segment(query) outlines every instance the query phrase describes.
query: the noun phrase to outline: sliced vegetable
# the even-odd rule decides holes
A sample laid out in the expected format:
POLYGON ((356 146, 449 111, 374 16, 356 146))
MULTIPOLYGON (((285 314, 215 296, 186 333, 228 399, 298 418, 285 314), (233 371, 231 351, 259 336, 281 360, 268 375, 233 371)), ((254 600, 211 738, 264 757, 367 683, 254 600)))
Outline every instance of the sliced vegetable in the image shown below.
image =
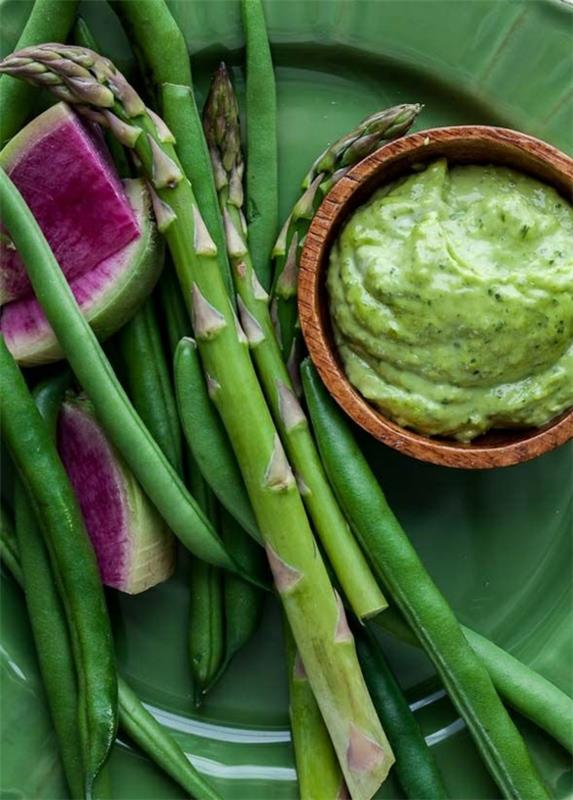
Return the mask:
MULTIPOLYGON (((142 180, 126 180, 124 184, 126 195, 135 217, 140 235, 123 248, 94 266, 90 271, 70 281, 70 287, 82 313, 100 340, 106 339, 129 320, 136 309, 151 291, 157 280, 162 266, 162 242, 157 233, 151 214, 151 198, 142 180)), ((40 305, 34 296, 28 296, 4 305, 0 326, 9 349, 18 362, 26 366, 34 366, 62 358, 64 354, 52 329, 40 305)))
POLYGON ((136 480, 106 436, 95 417, 92 404, 85 396, 68 397, 62 406, 58 422, 58 449, 79 503, 91 541, 97 557, 101 577, 104 584, 130 594, 137 594, 169 578, 173 572, 175 560, 174 540, 164 522, 144 494, 136 480))
MULTIPOLYGON (((66 277, 70 280, 88 272, 99 263, 123 248, 140 235, 135 215, 105 151, 102 137, 98 128, 84 121, 65 103, 58 103, 38 116, 13 138, 0 154, 0 165, 9 175, 22 194, 48 241, 66 277)), ((32 289, 19 253, 8 243, 1 241, 0 302, 4 303, 31 293, 32 289)))
POLYGON ((222 543, 145 427, 128 400, 98 342, 81 313, 58 265, 32 214, 6 173, 0 169, 0 199, 2 203, 3 221, 23 256, 36 294, 52 326, 76 376, 93 403, 100 423, 170 528, 190 550, 206 560, 231 569, 235 566, 226 553, 222 543))

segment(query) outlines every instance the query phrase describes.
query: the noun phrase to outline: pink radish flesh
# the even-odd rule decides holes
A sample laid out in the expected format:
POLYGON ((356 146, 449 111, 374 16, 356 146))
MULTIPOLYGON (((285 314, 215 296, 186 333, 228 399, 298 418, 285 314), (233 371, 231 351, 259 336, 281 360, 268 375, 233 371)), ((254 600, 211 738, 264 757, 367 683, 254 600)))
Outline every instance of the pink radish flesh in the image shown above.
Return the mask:
MULTIPOLYGON (((0 156, 0 164, 9 174, 33 212, 66 276, 71 278, 89 271, 92 267, 125 246, 139 235, 137 222, 108 156, 100 133, 95 125, 84 123, 64 102, 52 107, 35 119, 10 142, 0 156)), ((0 246, 0 297, 2 302, 30 293, 31 289, 20 256, 3 240, 0 246)))
POLYGON ((174 563, 174 540, 156 511, 151 505, 132 475, 108 441, 94 416, 89 403, 84 397, 64 402, 58 420, 58 449, 76 495, 96 554, 103 584, 130 593, 138 593, 166 579, 172 574, 174 563))
MULTIPOLYGON (((71 280, 70 287, 84 315, 100 339, 106 338, 113 333, 131 317, 135 310, 152 289, 159 275, 162 263, 162 243, 157 235, 151 216, 151 202, 147 189, 140 179, 125 181, 127 197, 134 211, 141 235, 126 246, 96 265, 88 272, 71 280)), ((32 294, 8 303, 2 309, 0 327, 9 349, 18 362, 26 366, 34 366, 63 358, 63 353, 41 307, 32 294)))

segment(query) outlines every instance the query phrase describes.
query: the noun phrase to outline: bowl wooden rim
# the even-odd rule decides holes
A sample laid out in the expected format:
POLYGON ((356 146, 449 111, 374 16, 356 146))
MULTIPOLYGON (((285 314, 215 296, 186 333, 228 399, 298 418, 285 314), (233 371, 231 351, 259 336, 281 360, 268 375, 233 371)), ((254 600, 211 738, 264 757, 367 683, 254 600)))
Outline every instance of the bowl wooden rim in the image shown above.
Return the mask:
POLYGON ((493 431, 468 444, 445 439, 427 437, 404 428, 393 422, 366 401, 350 384, 343 370, 333 343, 324 285, 324 276, 330 247, 341 226, 355 208, 365 202, 374 190, 407 171, 414 164, 444 155, 457 162, 506 164, 526 172, 552 185, 569 198, 573 195, 573 159, 547 143, 522 133, 504 128, 485 126, 451 126, 418 132, 387 144, 353 167, 334 187, 324 200, 313 220, 306 237, 301 257, 298 287, 298 306, 302 332, 311 358, 329 392, 345 412, 360 426, 386 445, 420 460, 452 467, 478 469, 507 466, 527 461, 551 450, 573 438, 573 407, 542 428, 493 431))

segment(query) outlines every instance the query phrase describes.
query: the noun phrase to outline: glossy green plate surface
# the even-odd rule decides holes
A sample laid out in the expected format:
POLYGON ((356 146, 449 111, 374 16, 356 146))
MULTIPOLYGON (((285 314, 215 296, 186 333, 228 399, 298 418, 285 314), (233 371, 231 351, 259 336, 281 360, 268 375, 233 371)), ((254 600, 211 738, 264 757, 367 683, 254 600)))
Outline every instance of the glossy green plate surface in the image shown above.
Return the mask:
MULTIPOLYGON (((562 2, 387 0, 273 0, 266 4, 279 85, 281 210, 286 213, 310 161, 330 141, 370 112, 395 102, 420 101, 426 105, 418 127, 458 123, 494 123, 522 129, 567 150, 572 148, 573 118, 571 37, 573 10, 562 2)), ((572 615, 573 447, 569 445, 527 465, 482 473, 447 470, 418 463, 360 437, 389 497, 430 571, 464 622, 489 636, 570 693, 573 661, 572 615)), ((277 609, 270 603, 259 635, 235 662, 199 713, 194 710, 186 651, 187 595, 186 563, 182 558, 176 578, 136 599, 109 594, 122 670, 159 719, 168 726, 201 771, 209 774, 225 797, 250 800, 298 796, 288 731, 286 687, 277 609)), ((65 794, 42 692, 22 598, 10 578, 2 577, 0 798, 59 798, 65 794)), ((441 765, 451 798, 496 798, 500 795, 483 768, 466 730, 442 692, 428 661, 414 649, 386 640, 387 651, 441 765)), ((201 96, 213 66, 223 57, 236 66, 243 62, 238 2, 234 0, 180 0, 170 3, 187 37, 201 96)), ((120 741, 112 756, 113 798, 179 798, 185 795, 142 757, 120 741)), ((572 795, 571 763, 560 748, 521 719, 517 719, 556 798, 572 795)), ((122 66, 129 66, 129 54, 107 5, 91 1, 81 6, 98 36, 122 66)), ((11 50, 30 5, 26 0, 2 0, 2 53, 11 50)), ((379 795, 388 798, 402 797, 391 779, 379 795)))

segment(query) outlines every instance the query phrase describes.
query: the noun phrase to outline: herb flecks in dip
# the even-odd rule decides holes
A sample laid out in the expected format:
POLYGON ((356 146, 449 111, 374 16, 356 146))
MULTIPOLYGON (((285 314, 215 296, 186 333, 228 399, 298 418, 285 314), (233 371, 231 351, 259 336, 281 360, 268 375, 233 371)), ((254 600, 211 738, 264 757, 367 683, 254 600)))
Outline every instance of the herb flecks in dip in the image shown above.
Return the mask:
POLYGON ((446 435, 466 442, 493 427, 540 426, 573 404, 573 209, 555 190, 530 177, 504 167, 471 165, 450 167, 444 159, 380 191, 351 217, 331 251, 327 282, 336 342, 349 380, 361 394, 398 423, 429 435, 446 435))

